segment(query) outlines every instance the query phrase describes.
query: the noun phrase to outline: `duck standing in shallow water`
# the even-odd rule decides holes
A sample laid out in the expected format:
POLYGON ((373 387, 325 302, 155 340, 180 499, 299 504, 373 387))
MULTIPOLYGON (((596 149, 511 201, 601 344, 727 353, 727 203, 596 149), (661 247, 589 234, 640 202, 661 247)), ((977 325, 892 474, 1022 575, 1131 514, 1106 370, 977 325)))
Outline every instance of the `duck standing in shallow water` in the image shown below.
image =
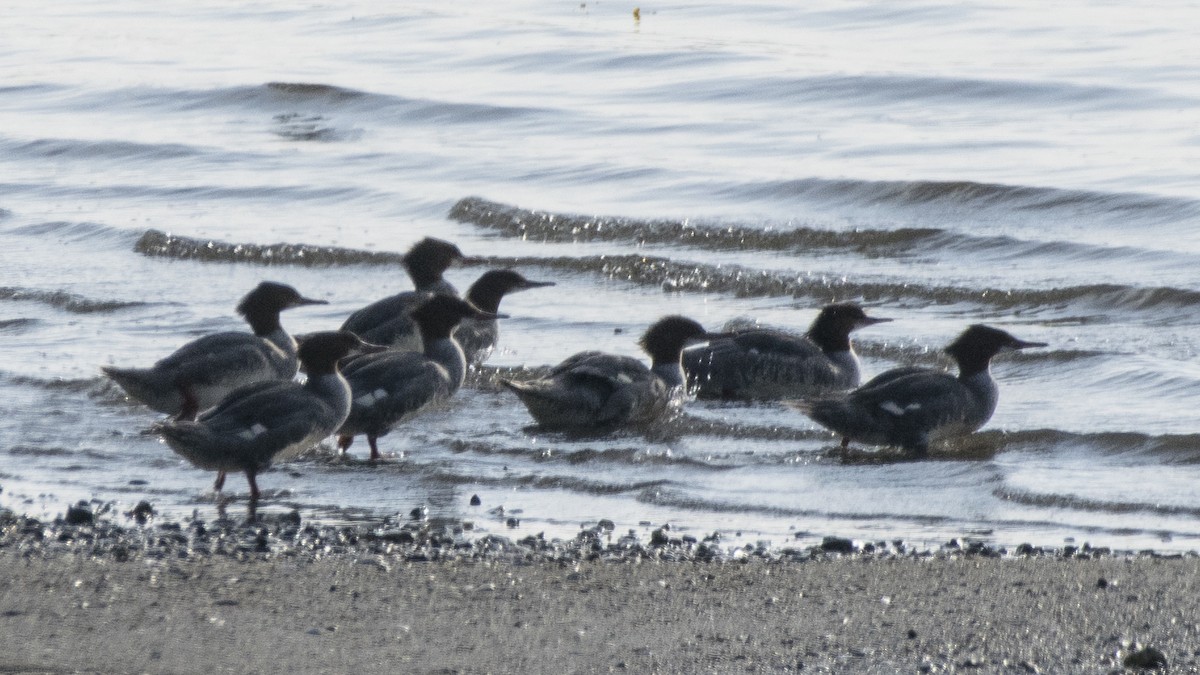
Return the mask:
POLYGON ((174 421, 154 427, 173 450, 198 468, 219 471, 214 490, 221 491, 227 471, 243 471, 248 478, 251 504, 261 498, 255 477, 277 459, 285 459, 309 448, 335 432, 345 420, 350 410, 350 387, 338 370, 338 361, 351 354, 383 351, 385 347, 366 344, 351 332, 316 332, 306 337, 299 348, 299 358, 308 377, 304 384, 288 381, 259 383, 237 390, 193 421, 174 421))
MULTIPOLYGON (((516 271, 507 269, 486 271, 467 291, 467 301, 482 311, 494 314, 498 312, 501 300, 508 294, 535 288, 553 286, 554 282, 530 281, 516 271)), ((461 346, 469 364, 478 364, 486 360, 493 350, 498 339, 499 329, 495 319, 465 317, 454 334, 455 339, 461 346)))
POLYGON ((354 312, 340 328, 353 332, 368 342, 385 345, 397 350, 420 351, 419 332, 409 314, 415 307, 432 294, 443 294, 458 297, 458 291, 442 276, 455 261, 465 258, 456 245, 443 240, 427 237, 413 245, 403 258, 402 263, 412 279, 415 290, 402 292, 374 302, 354 312))
POLYGON ((120 386, 131 397, 159 412, 175 416, 181 420, 194 419, 197 413, 215 405, 229 393, 242 386, 262 381, 289 380, 298 373, 297 343, 280 325, 280 312, 293 307, 328 303, 303 297, 295 288, 284 284, 266 281, 261 283, 240 301, 237 310, 251 326, 253 334, 241 332, 224 332, 206 336, 188 343, 147 369, 104 367, 103 372, 120 386))
POLYGON ((338 431, 338 446, 343 454, 349 448, 355 435, 367 435, 372 461, 381 458, 376 439, 386 434, 396 425, 456 393, 464 381, 467 363, 461 348, 452 336, 464 318, 493 321, 502 315, 481 311, 469 302, 446 295, 432 295, 410 313, 419 330, 424 348, 423 353, 390 351, 385 353, 361 356, 347 361, 343 370, 352 390, 352 406, 348 416, 338 431))
POLYGON ((773 329, 752 329, 735 331, 730 336, 684 352, 682 364, 690 387, 701 398, 752 399, 768 400, 808 396, 826 391, 857 387, 860 381, 860 364, 850 340, 851 331, 891 320, 886 318, 870 317, 855 303, 838 303, 824 306, 804 336, 773 329))
POLYGON ((968 328, 944 350, 958 363, 958 376, 925 368, 903 367, 885 372, 843 397, 817 399, 790 403, 819 424, 843 436, 843 448, 852 440, 867 444, 899 446, 917 455, 926 455, 930 443, 944 438, 968 434, 977 430, 990 419, 998 403, 998 387, 990 372, 990 362, 995 355, 1004 351, 1046 346, 1045 343, 1023 341, 1002 330, 976 323, 968 328))
POLYGON ((649 368, 635 358, 592 351, 575 354, 553 368, 546 378, 524 382, 501 380, 502 384, 517 394, 537 422, 545 427, 605 427, 652 422, 662 416, 683 394, 684 377, 680 361, 683 348, 689 344, 725 336, 706 332, 699 323, 681 316, 668 316, 657 321, 643 335, 640 344, 653 361, 649 368))

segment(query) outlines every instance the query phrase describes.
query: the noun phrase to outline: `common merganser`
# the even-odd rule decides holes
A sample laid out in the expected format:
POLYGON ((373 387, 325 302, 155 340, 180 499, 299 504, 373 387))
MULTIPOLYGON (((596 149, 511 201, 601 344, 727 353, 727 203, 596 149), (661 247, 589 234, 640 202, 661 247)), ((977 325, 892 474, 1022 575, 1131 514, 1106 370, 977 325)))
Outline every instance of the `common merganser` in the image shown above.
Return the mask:
POLYGON ((643 335, 640 344, 653 361, 649 368, 635 358, 592 351, 575 354, 553 368, 546 378, 524 382, 501 380, 502 384, 516 393, 539 424, 549 427, 600 427, 646 423, 656 420, 680 401, 683 393, 684 377, 680 361, 683 348, 689 344, 725 336, 706 332, 698 322, 681 316, 668 316, 657 321, 643 335))
POLYGON ((847 447, 851 439, 869 444, 898 446, 918 455, 926 455, 930 443, 949 437, 972 433, 984 425, 993 414, 998 402, 998 387, 990 372, 990 360, 1002 351, 1046 346, 1046 343, 1023 341, 1000 329, 977 324, 969 327, 944 350, 958 363, 959 376, 918 367, 905 367, 885 372, 843 397, 818 399, 789 403, 821 425, 843 436, 842 446, 847 447))
POLYGON ((838 303, 824 306, 803 336, 774 329, 753 329, 736 331, 729 337, 684 352, 682 361, 689 385, 699 398, 752 399, 776 399, 806 396, 834 389, 848 389, 857 386, 860 380, 860 363, 849 339, 852 330, 892 320, 869 316, 855 303, 838 303))
POLYGON ((494 320, 504 316, 482 311, 466 301, 446 295, 433 295, 410 313, 419 328, 424 349, 424 353, 391 351, 384 353, 356 357, 344 364, 343 372, 352 389, 352 405, 349 415, 338 431, 338 445, 343 455, 352 443, 355 435, 366 434, 373 460, 381 458, 376 439, 389 433, 394 426, 456 393, 464 381, 467 363, 462 350, 452 335, 462 319, 470 317, 482 320, 494 320))
POLYGON ((444 273, 456 260, 464 259, 463 253, 453 243, 430 237, 426 237, 412 246, 401 261, 411 277, 415 290, 402 292, 374 302, 356 311, 342 324, 341 329, 353 332, 368 342, 386 345, 400 350, 420 351, 419 332, 408 313, 431 294, 444 294, 458 297, 458 290, 442 277, 444 273))
POLYGON ((257 383, 235 391, 213 408, 200 415, 195 421, 176 421, 157 425, 155 429, 172 449, 198 468, 219 471, 214 490, 221 491, 226 471, 243 471, 248 478, 251 504, 261 498, 255 477, 276 459, 285 459, 311 447, 337 430, 345 420, 350 410, 350 387, 338 370, 338 361, 350 354, 383 351, 386 347, 366 344, 351 332, 329 331, 307 335, 299 348, 299 358, 308 376, 304 384, 288 381, 257 383))
MULTIPOLYGON (((554 282, 529 280, 517 272, 509 269, 486 271, 467 291, 467 300, 481 310, 495 314, 499 309, 500 302, 508 294, 534 288, 553 286, 554 282)), ((499 330, 496 320, 466 317, 453 335, 462 348, 469 364, 480 364, 490 356, 498 339, 499 330)))
POLYGON ((188 343, 148 368, 103 367, 102 371, 122 388, 131 397, 159 412, 176 416, 179 420, 193 419, 198 412, 214 405, 235 389, 254 382, 291 379, 296 375, 298 366, 296 340, 280 326, 280 312, 297 306, 327 304, 324 300, 304 298, 294 287, 280 283, 264 281, 240 300, 237 310, 249 324, 254 333, 224 332, 206 336, 188 343))

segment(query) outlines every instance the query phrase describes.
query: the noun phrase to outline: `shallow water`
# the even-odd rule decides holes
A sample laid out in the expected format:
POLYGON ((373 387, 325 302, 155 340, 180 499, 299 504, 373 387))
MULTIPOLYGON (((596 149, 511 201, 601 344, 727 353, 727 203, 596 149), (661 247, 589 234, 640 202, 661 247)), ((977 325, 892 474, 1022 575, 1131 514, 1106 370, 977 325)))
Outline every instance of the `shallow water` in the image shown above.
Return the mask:
MULTIPOLYGON (((1192 31, 1199 11, 1183 3, 1121 6, 928 3, 889 8, 870 3, 667 4, 641 8, 605 2, 555 4, 503 1, 482 6, 363 3, 310 7, 210 2, 168 11, 144 2, 16 4, 0 58, 0 397, 0 502, 19 510, 53 516, 78 499, 114 500, 126 508, 146 498, 169 517, 217 511, 210 475, 189 467, 144 431, 157 418, 102 379, 100 365, 147 365, 196 335, 245 327, 232 311, 239 297, 263 278, 283 281, 332 304, 287 312, 283 322, 296 333, 335 327, 356 307, 409 286, 396 257, 423 235, 449 238, 481 262, 452 270, 450 280, 463 289, 487 266, 511 266, 559 285, 506 298, 501 348, 453 402, 384 438, 385 463, 334 459, 330 447, 262 476, 267 506, 327 522, 381 518, 427 504, 434 515, 473 520, 479 530, 505 532, 507 518, 520 518, 518 532, 565 536, 602 517, 640 533, 663 524, 700 537, 719 530, 726 542, 808 543, 825 535, 938 543, 955 536, 991 542, 1191 550, 1200 542, 1200 443, 1192 412, 1200 406, 1200 282, 1200 132, 1194 112, 1200 96, 1192 31), (652 431, 578 437, 537 430, 514 397, 494 387, 495 371, 552 364, 585 347, 637 355, 636 336, 660 314, 685 313, 714 328, 737 316, 802 330, 830 300, 855 300, 896 321, 862 331, 857 342, 868 376, 901 363, 946 364, 937 351, 970 322, 988 322, 1051 347, 996 360, 1001 406, 985 430, 913 463, 871 448, 842 458, 830 436, 782 405, 693 402, 684 418, 652 431)), ((232 478, 227 490, 244 500, 244 482, 232 478)))

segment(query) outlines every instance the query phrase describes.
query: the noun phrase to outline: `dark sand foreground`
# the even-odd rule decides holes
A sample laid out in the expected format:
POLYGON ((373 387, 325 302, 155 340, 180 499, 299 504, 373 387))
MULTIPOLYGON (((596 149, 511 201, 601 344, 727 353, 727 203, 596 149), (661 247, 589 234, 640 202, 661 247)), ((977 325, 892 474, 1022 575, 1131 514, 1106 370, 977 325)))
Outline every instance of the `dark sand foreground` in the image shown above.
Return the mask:
POLYGON ((226 527, 200 524, 133 527, 51 524, 3 513, 0 524, 0 672, 202 673, 349 672, 836 672, 840 673, 967 672, 1105 673, 1122 671, 1124 662, 1149 666, 1165 660, 1172 672, 1200 671, 1200 559, 1073 550, 1002 555, 997 551, 951 547, 922 555, 891 548, 845 554, 820 549, 715 556, 685 542, 658 542, 659 546, 582 542, 439 539, 428 525, 357 532, 286 524, 226 527))

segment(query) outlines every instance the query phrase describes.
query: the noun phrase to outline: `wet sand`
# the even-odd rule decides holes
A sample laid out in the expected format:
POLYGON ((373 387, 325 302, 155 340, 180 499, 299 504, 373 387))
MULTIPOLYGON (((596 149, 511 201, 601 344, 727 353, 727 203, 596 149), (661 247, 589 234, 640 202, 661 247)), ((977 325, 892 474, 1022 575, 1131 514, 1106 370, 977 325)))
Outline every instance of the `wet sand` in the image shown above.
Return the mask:
POLYGON ((426 524, 361 531, 308 528, 287 521, 264 525, 166 524, 143 526, 47 523, 0 513, 0 672, 191 672, 464 672, 1000 672, 1089 673, 1120 672, 1124 660, 1137 652, 1148 666, 1161 654, 1174 673, 1200 670, 1200 558, 1078 550, 1003 552, 979 547, 916 553, 895 548, 839 553, 824 550, 705 553, 686 542, 623 543, 584 538, 575 542, 452 537, 452 528, 426 524))

